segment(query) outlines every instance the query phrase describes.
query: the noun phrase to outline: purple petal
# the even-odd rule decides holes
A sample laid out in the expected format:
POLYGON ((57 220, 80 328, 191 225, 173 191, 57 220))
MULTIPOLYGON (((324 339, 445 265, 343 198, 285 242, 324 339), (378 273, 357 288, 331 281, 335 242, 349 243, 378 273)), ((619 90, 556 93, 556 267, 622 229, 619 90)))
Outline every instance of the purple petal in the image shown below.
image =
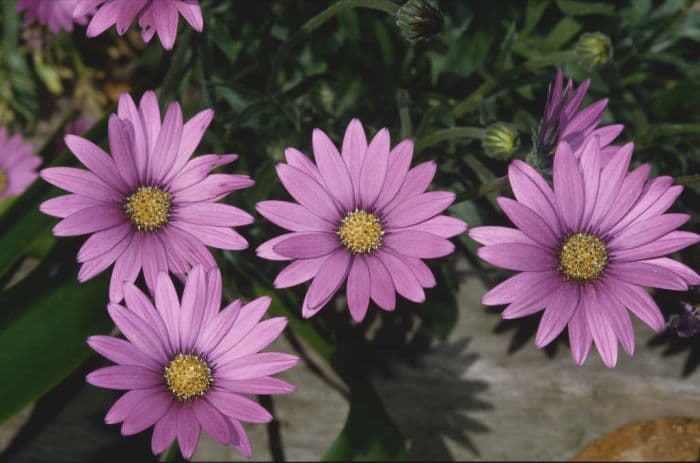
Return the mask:
POLYGON ((388 175, 387 175, 383 186, 375 205, 376 210, 381 210, 393 200, 405 181, 413 155, 413 140, 404 140, 391 150, 389 154, 388 175))
POLYGON ((164 416, 167 411, 171 408, 173 401, 173 396, 167 391, 162 388, 156 391, 150 396, 145 398, 140 405, 133 410, 124 421, 120 432, 124 436, 132 435, 143 431, 152 426, 164 416))
POLYGON ((128 188, 127 184, 125 184, 118 172, 112 159, 103 150, 93 143, 81 137, 73 135, 66 135, 65 142, 69 149, 73 152, 77 159, 81 162, 101 180, 115 190, 121 193, 126 193, 128 188))
MULTIPOLYGON (((171 192, 177 193, 196 185, 204 180, 215 168, 232 163, 239 157, 236 155, 216 155, 210 154, 196 157, 190 161, 169 181, 171 192)), ((176 170, 174 165, 171 171, 176 170)))
POLYGON ((276 339, 277 339, 287 325, 287 319, 284 317, 276 317, 259 322, 232 350, 218 358, 217 362, 226 363, 234 359, 256 354, 268 346, 276 339))
POLYGON ((277 167, 277 172, 280 179, 283 184, 292 197, 303 206, 318 216, 330 221, 335 221, 340 219, 340 214, 336 204, 327 191, 310 176, 298 169, 286 164, 279 164, 277 167))
POLYGON ((375 256, 368 255, 365 258, 370 276, 370 294, 371 298, 378 306, 384 310, 391 311, 395 309, 396 297, 396 291, 390 275, 384 264, 375 256))
POLYGON ((547 306, 549 298, 556 291, 565 283, 557 272, 542 272, 542 278, 532 284, 529 291, 523 294, 512 301, 501 314, 501 318, 508 319, 521 318, 538 312, 547 306))
POLYGON ((431 288, 435 287, 437 283, 430 269, 421 259, 407 256, 402 256, 402 260, 408 265, 412 272, 416 277, 420 285, 424 288, 431 288))
POLYGON ((455 248, 454 244, 444 238, 428 233, 418 231, 406 230, 388 233, 384 239, 384 245, 393 250, 398 254, 411 257, 426 258, 434 258, 443 257, 452 253, 455 248))
POLYGON ((558 216, 555 209, 555 200, 553 191, 540 174, 527 164, 518 160, 514 160, 510 165, 508 171, 508 175, 511 187, 517 200, 524 205, 538 213, 550 226, 557 233, 561 233, 561 227, 558 216))
POLYGON ((581 297, 578 305, 568 324, 568 330, 569 340, 571 348, 572 356, 576 364, 580 366, 585 362, 592 344, 592 338, 586 318, 586 314, 583 302, 583 298, 581 297))
POLYGON ((412 226, 411 229, 415 231, 420 231, 433 234, 445 238, 450 238, 464 233, 467 229, 467 224, 462 220, 452 217, 444 215, 440 215, 429 220, 412 226))
POLYGON ((193 349, 200 331, 206 305, 206 297, 207 283, 205 275, 205 269, 201 266, 196 266, 190 273, 186 280, 180 307, 179 320, 180 346, 182 349, 189 352, 193 349))
POLYGON ((293 392, 296 387, 286 382, 276 378, 267 376, 243 380, 225 380, 221 379, 217 381, 217 386, 230 392, 245 394, 285 394, 293 392))
POLYGON ((324 132, 318 129, 314 129, 312 137, 313 151, 318 168, 326 188, 341 206, 346 211, 352 210, 355 203, 352 181, 346 165, 337 149, 333 143, 324 132))
POLYGON ((140 349, 128 341, 110 336, 102 336, 98 335, 89 337, 87 340, 89 346, 104 357, 113 362, 122 365, 140 366, 146 368, 159 372, 163 366, 146 354, 140 349))
POLYGON ((161 454, 172 444, 176 437, 177 433, 177 415, 180 407, 172 406, 166 414, 155 424, 152 437, 151 447, 154 454, 161 454))
POLYGON ((579 302, 579 287, 574 284, 562 284, 557 291, 552 294, 548 299, 544 313, 540 321, 536 335, 535 343, 538 348, 542 348, 550 343, 562 332, 569 322, 579 302))
POLYGON ((409 170, 405 180, 395 198, 384 208, 388 210, 407 200, 425 192, 430 185, 436 172, 437 166, 432 160, 421 164, 409 170))
POLYGON ((142 266, 141 248, 142 250, 141 241, 138 236, 134 236, 124 251, 116 261, 110 280, 110 287, 109 291, 110 301, 115 302, 119 302, 123 297, 123 285, 125 282, 134 283, 142 266))
POLYGON ((609 249, 614 250, 618 250, 635 248, 655 241, 680 227, 688 221, 690 216, 686 214, 666 214, 633 223, 611 239, 608 244, 609 249))
POLYGON ((392 279, 396 292, 412 302, 421 303, 425 301, 425 294, 422 287, 413 273, 406 263, 400 258, 389 252, 380 252, 375 254, 384 265, 392 279))
POLYGON ((389 228, 402 228, 417 224, 433 218, 439 214, 453 203, 455 199, 455 194, 450 192, 428 192, 416 196, 390 209, 385 215, 384 220, 389 228))
POLYGON ((569 230, 577 230, 580 223, 583 211, 584 199, 583 180, 579 171, 578 162, 570 148, 566 143, 559 143, 554 159, 553 177, 555 197, 558 212, 569 230))
POLYGON ((284 201, 263 201, 256 204, 256 210, 262 215, 274 224, 291 231, 321 231, 332 232, 334 228, 333 224, 313 214, 305 208, 295 203, 284 201))
POLYGON ((156 386, 162 384, 162 376, 158 373, 154 371, 143 367, 130 365, 117 365, 98 369, 88 374, 86 378, 87 382, 95 386, 110 389, 124 390, 137 389, 144 389, 156 386))
POLYGON ((600 139, 596 136, 590 136, 586 141, 581 149, 582 153, 580 157, 581 168, 583 177, 584 195, 584 208, 581 223, 584 227, 589 223, 595 206, 599 187, 601 169, 600 160, 600 139))
POLYGON ((552 272, 522 272, 511 277, 494 287, 483 296, 481 300, 482 304, 492 306, 497 305, 508 304, 525 297, 530 293, 533 286, 547 277, 551 276, 552 272))
POLYGON ((59 222, 52 230, 55 236, 75 236, 88 234, 101 231, 116 226, 125 222, 126 218, 123 212, 117 207, 113 205, 101 205, 83 209, 73 214, 59 222))
POLYGON ((365 209, 371 208, 375 203, 383 186, 387 172, 390 148, 390 137, 387 129, 381 129, 375 136, 370 143, 361 168, 360 177, 359 200, 361 207, 365 209))
POLYGON ((601 173, 601 180, 595 208, 591 217, 590 224, 597 229, 618 197, 621 188, 627 173, 633 149, 633 143, 628 143, 620 149, 618 153, 603 169, 601 173))
POLYGON ((250 333, 260 321, 270 306, 271 298, 266 296, 254 300, 237 310, 234 304, 233 308, 234 316, 237 311, 238 315, 235 317, 234 324, 230 331, 222 333, 224 337, 218 342, 214 337, 211 342, 217 342, 215 348, 210 351, 211 360, 218 361, 238 345, 240 341, 250 333))
MULTIPOLYGON (((173 47, 177 33, 177 28, 179 16, 176 8, 169 2, 154 2, 152 5, 152 12, 155 22, 156 31, 163 46, 166 50, 171 50, 173 47)), ((183 449, 183 455, 189 460, 189 456, 185 455, 186 452, 183 449)))
POLYGON ((610 307, 602 305, 607 302, 600 294, 600 289, 593 286, 589 285, 582 296, 585 307, 586 318, 593 340, 604 363, 609 368, 614 368, 616 364, 618 351, 617 346, 617 338, 606 315, 610 307))
POLYGON ((166 364, 168 357, 166 351, 156 331, 142 319, 132 312, 123 307, 116 304, 108 304, 108 311, 115 324, 128 340, 130 341, 143 352, 161 364, 166 364))
POLYGON ((123 197, 116 191, 112 189, 103 182, 94 174, 88 171, 81 169, 66 167, 56 167, 44 169, 40 173, 41 178, 55 186, 70 192, 85 196, 100 202, 121 204, 123 197))
POLYGON ((665 323, 661 311, 649 294, 642 288, 636 285, 617 281, 611 291, 615 297, 626 307, 646 324, 651 327, 654 331, 659 332, 663 331, 665 327, 665 323))
POLYGON ((308 156, 294 148, 287 148, 285 151, 285 159, 289 165, 298 169, 310 176, 313 179, 321 186, 323 182, 319 171, 315 164, 308 158, 308 156))
POLYGON ((200 112, 187 121, 182 128, 182 133, 177 154, 173 162, 169 172, 165 175, 166 181, 180 175, 183 170, 186 166, 188 161, 201 141, 214 116, 214 110, 207 109, 200 112))
POLYGON ((686 282, 676 273, 663 267, 643 262, 615 262, 610 265, 606 271, 609 275, 626 282, 632 284, 657 288, 684 291, 688 289, 686 282))
POLYGON ((230 430, 227 419, 215 408, 206 400, 195 400, 192 404, 192 409, 201 427, 215 440, 222 445, 226 445, 230 442, 231 436, 230 430))
POLYGON ((207 393, 207 399, 214 407, 227 416, 237 420, 254 423, 269 423, 273 418, 264 408, 257 403, 249 399, 238 394, 217 389, 213 389, 207 393))
POLYGON ((336 234, 321 232, 310 232, 296 235, 281 241, 273 247, 275 253, 292 258, 313 258, 327 255, 340 248, 340 243, 336 234))
POLYGON ((365 133, 361 123, 358 119, 353 119, 349 124, 346 130, 342 146, 342 155, 352 180, 355 198, 359 198, 360 172, 365 155, 367 151, 368 145, 365 133))
POLYGON ((177 437, 180 449, 181 452, 184 458, 189 460, 193 455, 199 441, 201 429, 192 408, 180 406, 181 407, 177 407, 177 437))
POLYGON ((108 229, 94 233, 88 238, 80 249, 77 256, 78 262, 83 263, 97 258, 105 254, 132 234, 132 226, 128 223, 124 223, 108 229))
POLYGON ((280 289, 295 286, 309 280, 317 275, 320 268, 327 258, 326 256, 320 256, 322 257, 307 259, 302 259, 296 260, 283 269, 277 276, 274 282, 274 287, 280 289))
POLYGON ((604 234, 620 221, 630 210, 639 198, 641 194, 651 168, 649 164, 644 164, 626 176, 619 193, 618 197, 608 213, 603 219, 599 227, 599 233, 604 234))
POLYGON ((231 227, 248 225, 254 222, 254 218, 249 214, 231 205, 216 203, 196 203, 198 204, 182 205, 177 208, 174 218, 193 224, 220 227, 231 227))
POLYGON ((474 240, 483 245, 487 245, 511 243, 523 243, 533 245, 537 244, 529 238, 521 231, 514 228, 495 226, 484 226, 480 227, 469 229, 469 236, 474 240))
POLYGON ((643 262, 664 268, 673 272, 679 276, 689 285, 700 285, 700 276, 694 270, 678 261, 668 258, 657 258, 641 262, 643 262))
POLYGON ((667 192, 673 181, 671 177, 657 177, 650 181, 646 184, 640 198, 627 214, 607 232, 612 235, 615 234, 631 223, 641 214, 655 204, 662 195, 667 192))
POLYGON ((308 299, 308 305, 311 310, 318 308, 324 300, 337 291, 345 279, 349 269, 351 259, 351 255, 346 249, 339 249, 333 253, 321 267, 318 274, 314 279, 309 288, 308 299))
POLYGON ((643 260, 659 257, 681 250, 700 241, 700 236, 694 233, 681 231, 674 231, 653 242, 634 248, 611 252, 611 257, 620 262, 643 260))
POLYGON ((360 323, 364 318, 367 311, 370 298, 370 285, 369 270, 366 262, 363 257, 355 257, 352 262, 348 276, 347 285, 347 302, 353 320, 360 323))
POLYGON ((109 203, 101 203, 90 198, 74 194, 69 194, 56 197, 43 202, 39 207, 40 211, 48 215, 61 218, 65 218, 83 209, 107 204, 109 203))
MULTIPOLYGON (((630 356, 634 354, 634 332, 631 320, 626 309, 612 293, 613 289, 606 284, 599 285, 600 291, 599 296, 602 304, 606 309, 606 315, 612 329, 623 348, 630 356)), ((606 283, 611 282, 608 279, 606 283)))
POLYGON ((539 246, 521 243, 505 243, 486 246, 478 249, 477 254, 485 261, 495 266, 518 271, 542 271, 557 269, 557 262, 551 250, 546 249, 539 246))
POLYGON ((531 239, 541 245, 547 247, 553 247, 557 246, 559 241, 552 230, 544 220, 535 212, 531 209, 513 200, 503 197, 498 197, 498 203, 511 221, 531 239))

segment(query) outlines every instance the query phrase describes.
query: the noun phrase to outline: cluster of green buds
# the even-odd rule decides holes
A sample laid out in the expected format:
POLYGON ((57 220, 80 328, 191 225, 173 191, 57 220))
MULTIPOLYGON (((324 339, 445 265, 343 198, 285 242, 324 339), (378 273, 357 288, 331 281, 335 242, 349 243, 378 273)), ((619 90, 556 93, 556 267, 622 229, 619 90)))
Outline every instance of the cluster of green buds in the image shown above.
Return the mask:
POLYGON ((575 46, 575 53, 580 62, 589 69, 602 66, 612 59, 613 55, 613 47, 610 38, 606 35, 599 32, 583 33, 575 46))
POLYGON ((444 26, 444 18, 443 14, 434 4, 427 0, 408 0, 405 4, 400 7, 397 13, 397 25, 405 39, 411 42, 427 41, 442 31, 444 26))
POLYGON ((482 146, 486 155, 494 159, 507 160, 512 157, 519 145, 519 139, 517 130, 512 125, 501 122, 497 122, 487 127, 482 138, 482 146))

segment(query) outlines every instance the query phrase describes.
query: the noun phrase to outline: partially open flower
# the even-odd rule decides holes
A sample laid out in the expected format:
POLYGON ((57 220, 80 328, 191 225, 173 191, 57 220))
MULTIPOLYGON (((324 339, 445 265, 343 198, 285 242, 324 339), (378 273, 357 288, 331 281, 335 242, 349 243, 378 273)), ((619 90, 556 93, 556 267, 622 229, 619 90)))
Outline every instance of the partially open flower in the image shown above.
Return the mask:
POLYGON ((511 125, 499 122, 487 127, 482 141, 482 146, 487 156, 497 159, 504 160, 510 159, 519 145, 518 131, 511 125))
POLYGON ((565 88, 563 84, 563 72, 558 69, 554 84, 549 86, 545 109, 537 137, 536 144, 537 152, 541 158, 550 157, 556 149, 558 144, 564 140, 575 153, 580 153, 579 149, 582 145, 585 138, 591 135, 598 135, 601 152, 603 167, 620 148, 611 144, 624 128, 623 124, 616 124, 598 127, 608 103, 607 98, 597 101, 584 108, 580 109, 590 84, 590 79, 586 79, 578 88, 573 89, 573 82, 570 78, 565 88))
POLYGON ((613 49, 611 40, 607 35, 597 32, 585 33, 581 35, 575 47, 575 53, 584 66, 591 68, 602 66, 610 60, 613 55, 613 49))
POLYGON ((399 9, 397 13, 397 24, 403 36, 410 42, 427 41, 442 31, 444 26, 444 18, 442 12, 428 0, 408 0, 399 9))
POLYGON ((280 335, 288 321, 281 317, 261 321, 270 304, 270 298, 262 297, 244 305, 237 300, 221 310, 221 277, 217 267, 206 273, 203 267, 197 266, 187 279, 181 301, 167 273, 158 275, 154 302, 131 283, 124 284, 125 306, 110 303, 108 310, 114 322, 126 339, 104 336, 91 336, 87 343, 96 351, 116 364, 92 372, 86 377, 89 383, 102 388, 128 391, 111 407, 105 418, 107 424, 122 423, 121 431, 123 435, 137 434, 153 426, 152 449, 155 454, 163 453, 176 438, 184 458, 191 458, 199 441, 201 429, 222 445, 231 445, 245 456, 251 456, 251 447, 242 423, 266 423, 272 420, 270 413, 248 396, 262 394, 281 394, 293 392, 294 386, 271 376, 295 366, 298 359, 290 354, 261 351, 280 335))

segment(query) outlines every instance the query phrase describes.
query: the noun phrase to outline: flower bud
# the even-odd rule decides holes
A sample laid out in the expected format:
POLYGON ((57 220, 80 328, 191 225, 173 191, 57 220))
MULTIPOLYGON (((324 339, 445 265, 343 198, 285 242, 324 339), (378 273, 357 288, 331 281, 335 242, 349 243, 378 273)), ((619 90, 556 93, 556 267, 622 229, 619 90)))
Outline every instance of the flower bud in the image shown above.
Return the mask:
POLYGON ((503 122, 498 122, 488 126, 482 139, 482 146, 487 156, 496 159, 505 160, 510 159, 519 145, 519 140, 517 130, 512 126, 503 122))
POLYGON ((397 24, 403 36, 410 42, 427 41, 442 31, 444 26, 444 17, 441 11, 428 0, 409 0, 400 7, 397 13, 397 24))
POLYGON ((613 49, 611 40, 607 35, 597 32, 585 33, 581 35, 575 47, 575 53, 584 66, 591 68, 602 66, 612 58, 613 54, 613 49))

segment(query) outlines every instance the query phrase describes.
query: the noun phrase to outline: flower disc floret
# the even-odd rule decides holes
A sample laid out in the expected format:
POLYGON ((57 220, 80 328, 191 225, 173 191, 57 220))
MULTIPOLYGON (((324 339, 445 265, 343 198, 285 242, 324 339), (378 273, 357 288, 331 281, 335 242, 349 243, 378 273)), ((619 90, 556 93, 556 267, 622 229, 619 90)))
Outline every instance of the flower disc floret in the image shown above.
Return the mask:
POLYGON ((346 214, 342 220, 338 229, 337 233, 342 244, 355 255, 368 254, 381 248, 383 241, 384 231, 379 218, 374 214, 361 210, 354 210, 346 214))
POLYGON ((150 186, 142 186, 134 193, 129 196, 124 205, 124 209, 127 215, 130 220, 138 230, 150 232, 159 229, 167 223, 170 216, 173 196, 172 193, 164 191, 156 187, 150 186))
POLYGON ((186 401, 198 397, 202 397, 210 387, 212 383, 212 373, 210 368, 206 361, 196 355, 190 354, 177 354, 164 369, 164 377, 169 391, 180 401, 186 401))
POLYGON ((567 279, 583 282, 586 282, 598 279, 604 271, 608 262, 608 253, 604 242, 595 235, 587 233, 575 233, 567 238, 562 245, 559 255, 559 260, 561 271, 567 279))

